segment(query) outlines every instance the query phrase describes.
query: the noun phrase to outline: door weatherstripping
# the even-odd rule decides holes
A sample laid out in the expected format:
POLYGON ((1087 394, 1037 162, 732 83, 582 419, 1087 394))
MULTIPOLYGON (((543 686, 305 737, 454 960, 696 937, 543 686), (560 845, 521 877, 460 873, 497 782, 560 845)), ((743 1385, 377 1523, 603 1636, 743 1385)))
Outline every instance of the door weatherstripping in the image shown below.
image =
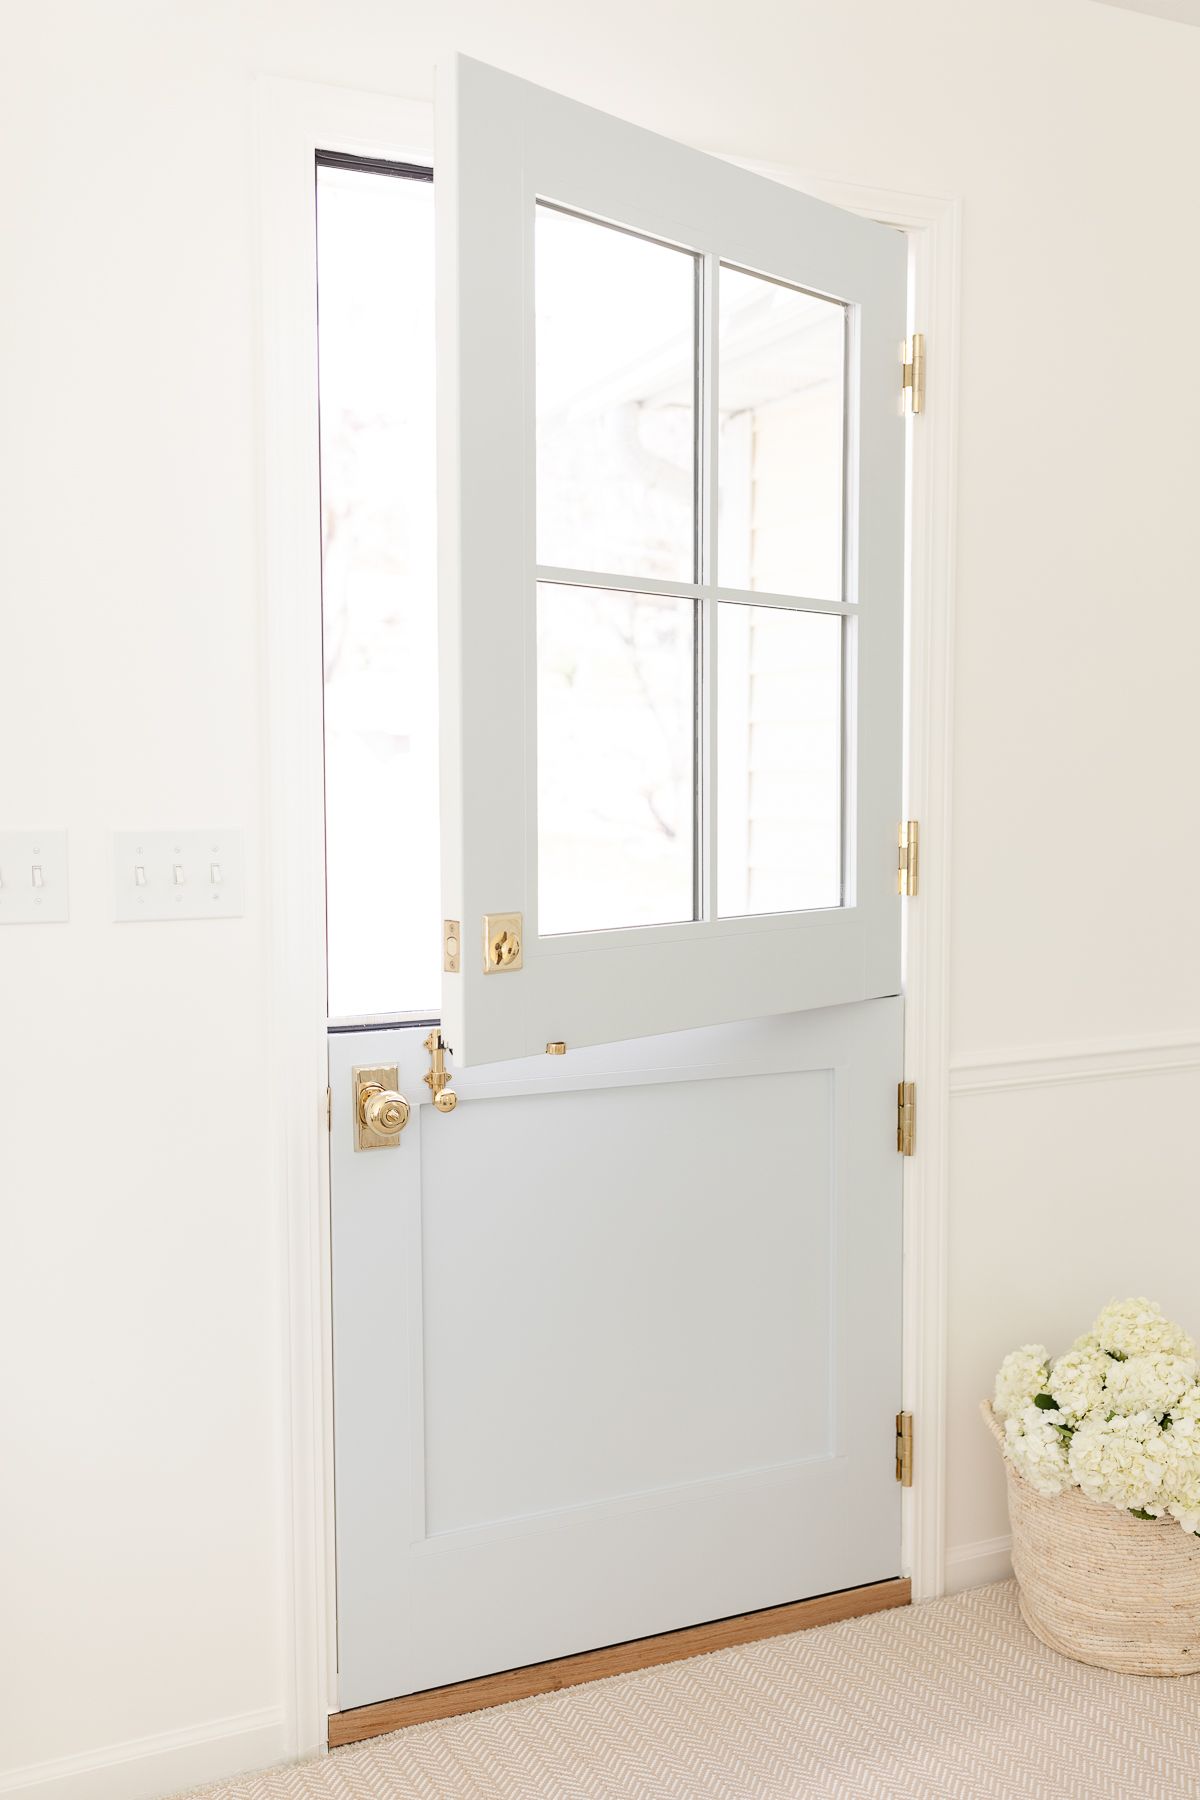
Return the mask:
POLYGON ((897 1148, 900 1154, 911 1157, 914 1153, 915 1143, 915 1083, 902 1081, 898 1084, 897 1099, 897 1148))
POLYGON ((441 1113, 448 1113, 454 1110, 458 1102, 458 1095, 447 1086, 451 1078, 445 1064, 447 1049, 439 1029, 434 1028, 425 1039, 425 1047, 431 1056, 431 1067, 423 1078, 431 1090, 433 1107, 441 1113))
POLYGON ((919 891, 919 826, 916 820, 901 821, 898 834, 898 866, 897 887, 899 895, 909 898, 916 897, 919 891))
POLYGON ((896 1479, 904 1488, 911 1488, 913 1484, 913 1416, 911 1412, 901 1411, 896 1416, 895 1458, 896 1462, 896 1479))
POLYGON ((357 1067, 352 1070, 356 1151, 398 1146, 403 1131, 409 1120, 411 1110, 408 1101, 397 1091, 398 1065, 357 1067))
POLYGON ((915 416, 924 412, 925 388, 925 370, 926 358, 924 333, 913 333, 905 346, 902 382, 903 393, 908 411, 915 416))
POLYGON ((483 965, 485 974, 518 970, 523 967, 523 915, 519 913, 502 913, 483 916, 483 965))

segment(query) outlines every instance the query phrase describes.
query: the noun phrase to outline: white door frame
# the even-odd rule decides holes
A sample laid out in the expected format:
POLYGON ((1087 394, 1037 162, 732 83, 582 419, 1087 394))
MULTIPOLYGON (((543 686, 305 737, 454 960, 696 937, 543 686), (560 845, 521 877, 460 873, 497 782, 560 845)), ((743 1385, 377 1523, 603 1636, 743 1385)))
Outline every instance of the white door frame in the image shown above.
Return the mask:
MULTIPOLYGON (((265 936, 270 948, 269 1128, 277 1159, 281 1294, 281 1624, 292 1750, 299 1756, 323 1747, 336 1677, 326 1056, 320 545, 316 370, 315 152, 322 148, 410 162, 432 155, 431 103, 317 84, 263 77, 256 94, 264 692, 265 710, 265 936)), ((960 203, 953 197, 911 194, 812 177, 791 167, 746 163, 766 175, 907 232, 910 243, 910 318, 927 336, 930 364, 926 411, 911 427, 906 655, 905 811, 922 825, 921 895, 905 907, 905 1074, 920 1094, 917 1151, 904 1170, 903 1396, 917 1421, 915 1480, 905 1497, 903 1551, 915 1601, 935 1597, 944 1587, 944 1495, 949 902, 960 203)))

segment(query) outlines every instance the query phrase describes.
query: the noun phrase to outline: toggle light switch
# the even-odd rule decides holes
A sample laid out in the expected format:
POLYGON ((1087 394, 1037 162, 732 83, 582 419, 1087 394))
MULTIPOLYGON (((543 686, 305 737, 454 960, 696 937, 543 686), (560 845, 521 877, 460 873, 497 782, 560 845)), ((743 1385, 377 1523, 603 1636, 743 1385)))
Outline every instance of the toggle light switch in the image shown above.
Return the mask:
POLYGON ((36 833, 0 833, 0 923, 60 923, 68 920, 68 882, 67 835, 65 831, 36 833))
POLYGON ((114 839, 115 919, 119 921, 241 917, 244 909, 244 857, 242 833, 223 830, 170 832, 116 833, 114 839))

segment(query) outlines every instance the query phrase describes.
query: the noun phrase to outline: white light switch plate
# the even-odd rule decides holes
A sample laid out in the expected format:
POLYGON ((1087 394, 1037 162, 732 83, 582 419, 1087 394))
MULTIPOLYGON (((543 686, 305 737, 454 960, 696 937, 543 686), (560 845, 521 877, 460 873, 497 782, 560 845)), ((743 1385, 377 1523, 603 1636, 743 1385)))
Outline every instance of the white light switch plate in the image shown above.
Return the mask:
POLYGON ((115 881, 115 919, 119 921, 241 917, 244 910, 244 856, 242 832, 226 830, 124 833, 114 835, 115 881))
POLYGON ((67 836, 65 830, 39 833, 0 832, 0 923, 37 923, 66 922, 69 918, 67 836))

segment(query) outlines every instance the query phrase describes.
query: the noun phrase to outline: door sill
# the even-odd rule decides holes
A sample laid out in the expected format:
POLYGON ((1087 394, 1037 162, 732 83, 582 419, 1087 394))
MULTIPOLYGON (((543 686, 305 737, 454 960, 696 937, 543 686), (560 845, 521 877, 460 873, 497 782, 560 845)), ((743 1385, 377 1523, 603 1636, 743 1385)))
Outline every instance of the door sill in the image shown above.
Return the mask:
POLYGON ((328 1720, 328 1745, 332 1749, 420 1723, 459 1715, 575 1685, 909 1604, 912 1584, 907 1577, 888 1580, 521 1667, 331 1714, 328 1720))

